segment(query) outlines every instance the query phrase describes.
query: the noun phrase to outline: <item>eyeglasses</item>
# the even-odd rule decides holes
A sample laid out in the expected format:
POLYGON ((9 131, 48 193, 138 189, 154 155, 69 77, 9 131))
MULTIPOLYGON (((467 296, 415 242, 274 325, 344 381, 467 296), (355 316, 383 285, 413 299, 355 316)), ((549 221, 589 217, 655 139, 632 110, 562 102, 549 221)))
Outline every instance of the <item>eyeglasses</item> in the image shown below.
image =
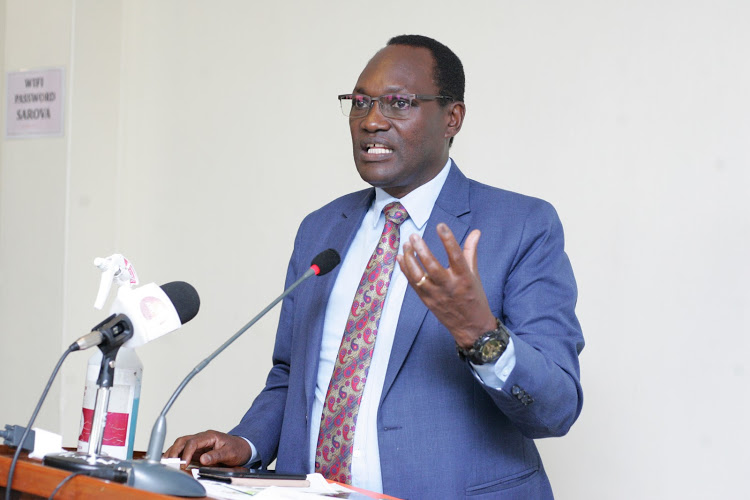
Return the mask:
POLYGON ((369 112, 375 101, 378 101, 380 112, 385 116, 389 118, 400 119, 407 119, 415 100, 423 100, 427 101, 431 100, 444 99, 453 100, 453 98, 448 96, 409 94, 388 94, 377 97, 373 97, 363 94, 344 94, 338 96, 342 112, 346 116, 354 118, 358 118, 366 116, 369 112))

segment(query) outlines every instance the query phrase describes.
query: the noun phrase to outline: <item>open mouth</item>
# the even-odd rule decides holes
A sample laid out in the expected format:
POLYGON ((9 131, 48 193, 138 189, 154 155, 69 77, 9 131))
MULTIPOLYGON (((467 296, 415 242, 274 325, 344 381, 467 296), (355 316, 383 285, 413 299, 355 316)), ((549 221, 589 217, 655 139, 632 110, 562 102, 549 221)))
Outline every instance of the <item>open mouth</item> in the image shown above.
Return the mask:
POLYGON ((365 152, 369 154, 379 155, 392 153, 393 151, 392 149, 381 143, 367 143, 364 148, 365 152))

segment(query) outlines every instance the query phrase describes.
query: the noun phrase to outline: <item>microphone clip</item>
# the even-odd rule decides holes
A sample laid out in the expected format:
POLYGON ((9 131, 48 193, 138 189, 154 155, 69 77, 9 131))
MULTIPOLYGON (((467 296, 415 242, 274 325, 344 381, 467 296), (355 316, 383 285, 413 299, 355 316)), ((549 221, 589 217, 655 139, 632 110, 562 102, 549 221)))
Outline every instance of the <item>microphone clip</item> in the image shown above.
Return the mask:
POLYGON ((91 330, 101 333, 101 342, 98 347, 102 353, 102 360, 97 385, 101 387, 111 388, 113 386, 115 361, 118 352, 121 346, 133 336, 133 326, 129 318, 123 314, 113 314, 91 330))

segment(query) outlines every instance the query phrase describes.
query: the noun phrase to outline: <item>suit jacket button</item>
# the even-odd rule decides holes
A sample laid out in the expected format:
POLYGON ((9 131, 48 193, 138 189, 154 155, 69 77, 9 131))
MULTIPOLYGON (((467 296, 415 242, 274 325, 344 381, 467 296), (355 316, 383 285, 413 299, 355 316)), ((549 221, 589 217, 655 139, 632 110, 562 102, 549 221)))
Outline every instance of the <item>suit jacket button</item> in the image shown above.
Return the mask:
POLYGON ((522 392, 521 388, 517 385, 514 385, 511 389, 511 393, 516 396, 517 396, 522 392))

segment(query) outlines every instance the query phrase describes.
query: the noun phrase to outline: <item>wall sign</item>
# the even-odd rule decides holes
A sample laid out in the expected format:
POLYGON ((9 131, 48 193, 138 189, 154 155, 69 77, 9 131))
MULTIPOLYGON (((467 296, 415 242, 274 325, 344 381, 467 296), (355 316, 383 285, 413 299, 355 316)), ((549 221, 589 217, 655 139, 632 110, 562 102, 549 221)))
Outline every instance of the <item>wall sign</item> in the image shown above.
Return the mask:
POLYGON ((52 68, 48 69, 13 72, 8 72, 7 76, 6 97, 6 138, 58 136, 63 136, 64 68, 52 68))

